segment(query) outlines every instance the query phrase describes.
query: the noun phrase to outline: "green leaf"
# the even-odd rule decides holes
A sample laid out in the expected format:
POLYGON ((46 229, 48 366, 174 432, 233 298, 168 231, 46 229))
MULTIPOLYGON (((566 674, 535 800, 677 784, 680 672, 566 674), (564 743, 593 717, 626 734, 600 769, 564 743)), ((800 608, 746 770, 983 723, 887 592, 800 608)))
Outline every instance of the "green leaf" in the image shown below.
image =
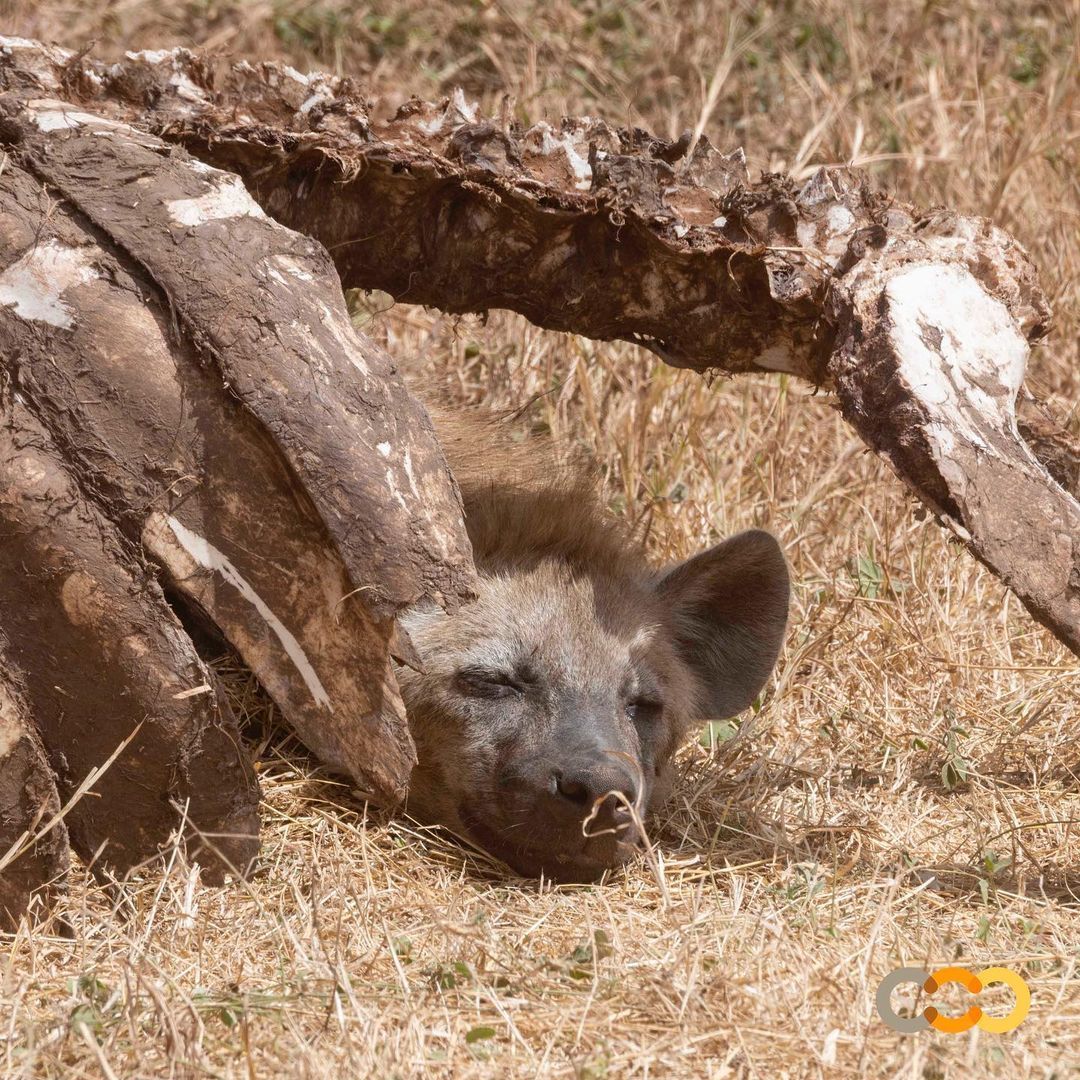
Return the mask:
POLYGON ((1021 42, 1017 50, 1015 61, 1010 73, 1012 79, 1026 86, 1030 86, 1037 82, 1046 64, 1046 53, 1038 43, 1029 39, 1021 42))
POLYGON ((491 1039, 495 1037, 497 1033, 495 1029, 489 1026, 475 1026, 466 1033, 465 1040, 466 1044, 472 1045, 478 1042, 491 1039))
POLYGON ((699 742, 705 749, 712 750, 717 746, 727 742, 734 738, 739 732, 739 725, 734 720, 713 720, 706 724, 699 738, 699 742))
POLYGON ((212 1015, 215 1015, 224 1026, 228 1028, 232 1028, 236 1026, 240 1018, 240 1011, 228 1005, 224 1005, 213 1011, 212 1015))
POLYGON ((875 599, 879 596, 884 580, 884 573, 882 569, 873 558, 868 555, 857 558, 856 568, 859 596, 875 599))
POLYGON ((103 1026, 102 1016, 96 1007, 92 1005, 83 1004, 75 1007, 69 1018, 69 1027, 76 1031, 81 1027, 85 1027, 96 1037, 101 1033, 103 1026))
POLYGON ((948 791, 953 791, 967 780, 967 765, 961 758, 952 758, 943 765, 941 771, 941 777, 943 785, 948 791))
POLYGON ((77 990, 92 1002, 99 1005, 104 1003, 109 997, 110 992, 108 986, 101 981, 93 973, 83 973, 78 976, 76 983, 77 990))

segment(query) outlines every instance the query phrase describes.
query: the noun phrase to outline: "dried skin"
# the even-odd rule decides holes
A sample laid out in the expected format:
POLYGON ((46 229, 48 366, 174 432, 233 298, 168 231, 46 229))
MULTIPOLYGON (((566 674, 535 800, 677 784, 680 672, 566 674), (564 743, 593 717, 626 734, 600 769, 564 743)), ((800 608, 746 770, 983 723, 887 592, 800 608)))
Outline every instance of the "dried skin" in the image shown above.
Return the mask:
POLYGON ((54 396, 52 425, 68 430, 66 449, 103 474, 94 481, 115 490, 112 510, 165 568, 178 588, 203 607, 260 678, 313 751, 384 803, 401 799, 413 760, 412 746, 390 661, 393 618, 402 607, 425 599, 452 606, 470 593, 474 577, 458 499, 425 412, 407 393, 386 355, 352 329, 335 271, 321 246, 268 220, 237 180, 125 126, 40 103, 7 101, 8 131, 20 131, 22 164, 93 224, 140 286, 125 297, 110 294, 123 275, 110 265, 84 293, 83 323, 66 315, 55 326, 74 355, 102 360, 98 340, 114 340, 113 320, 138 324, 137 307, 149 293, 160 297, 159 327, 149 329, 145 344, 129 333, 127 359, 106 356, 110 378, 83 361, 70 387, 46 371, 54 396), (73 412, 87 414, 78 386, 89 379, 101 389, 93 450, 68 420, 73 412), (138 409, 115 393, 150 377, 138 353, 147 346, 163 363, 154 386, 142 386, 138 409), (174 322, 187 344, 176 372, 163 336, 174 322), (139 473, 147 473, 149 491, 130 490, 139 473), (175 528, 165 520, 182 504, 175 528), (186 458, 176 451, 198 444, 186 458))
MULTIPOLYGON (((172 587, 203 610, 261 680, 308 746, 326 763, 388 803, 400 798, 413 761, 412 745, 388 654, 392 622, 371 615, 325 526, 263 427, 233 394, 223 393, 220 375, 170 332, 170 314, 157 286, 112 244, 99 244, 62 206, 51 206, 38 181, 12 167, 0 181, 0 201, 14 265, 43 250, 75 252, 90 276, 61 291, 62 325, 29 316, 17 306, 0 308, 0 335, 14 360, 21 390, 55 434, 66 455, 134 545, 141 546, 166 571, 172 587)), ((293 265, 284 253, 267 257, 281 277, 293 265)), ((276 373, 264 381, 266 393, 289 393, 276 373)), ((328 407, 336 392, 332 382, 319 391, 328 407)))
POLYGON ((947 249, 935 258, 934 245, 951 237, 930 237, 919 245, 890 244, 878 260, 863 266, 855 279, 852 306, 834 363, 842 409, 859 432, 893 462, 899 474, 986 566, 998 571, 1035 617, 1075 651, 1080 651, 1080 502, 1050 475, 1018 432, 1015 409, 1027 355, 1027 344, 1008 311, 961 262, 949 261, 947 249))
POLYGON ((140 731, 88 794, 73 805, 66 819, 72 844, 81 855, 120 873, 154 855, 180 825, 182 814, 201 832, 210 836, 226 867, 244 870, 258 851, 257 786, 232 716, 221 710, 215 694, 185 694, 213 682, 154 580, 116 531, 74 483, 47 432, 7 388, 0 423, 0 540, 0 621, 9 637, 7 654, 25 676, 27 700, 63 796, 71 796, 92 768, 99 767, 142 724, 140 731))
POLYGON ((408 395, 388 355, 352 328, 333 264, 322 246, 269 220, 238 179, 170 150, 155 138, 52 101, 7 96, 0 106, 7 135, 19 142, 21 161, 130 257, 163 292, 179 328, 264 429, 323 522, 356 584, 365 586, 365 604, 377 618, 388 618, 405 606, 426 598, 452 606, 470 593, 472 570, 458 502, 425 413, 408 395))
MULTIPOLYGON (((32 80, 44 96, 60 86, 108 116, 153 130, 242 176, 268 214, 326 243, 347 286, 379 287, 402 299, 462 312, 508 307, 545 326, 601 338, 639 341, 673 363, 702 370, 786 370, 824 384, 835 325, 824 306, 837 278, 881 242, 882 234, 911 234, 925 223, 920 211, 873 191, 858 170, 824 170, 800 188, 777 174, 750 181, 741 151, 723 154, 702 138, 687 159, 688 140, 667 143, 637 129, 615 130, 599 120, 577 119, 527 128, 480 115, 459 92, 437 104, 413 100, 389 120, 373 117, 352 82, 272 64, 236 64, 218 81, 208 61, 183 49, 131 56, 110 67, 81 58, 51 64, 35 51, 16 47, 1 70, 25 99, 32 80)), ((1025 255, 1001 234, 1003 260, 995 286, 1032 340, 1044 334, 1049 311, 1025 255)))
POLYGON ((4 648, 6 643, 0 633, 0 865, 0 929, 11 930, 26 909, 35 890, 53 887, 62 876, 68 865, 67 832, 62 820, 46 833, 47 826, 60 811, 59 797, 26 700, 25 689, 10 663, 4 648))
MULTIPOLYGON (((110 234, 109 198, 96 202, 97 231, 40 180, 9 161, 0 185, 0 338, 3 344, 6 423, 3 576, 15 654, 25 667, 54 770, 68 794, 140 723, 145 727, 69 816, 73 844, 86 857, 119 872, 156 853, 179 822, 176 803, 232 867, 245 868, 257 849, 257 790, 236 730, 184 631, 168 609, 142 552, 155 556, 176 591, 197 603, 248 661, 314 752, 386 801, 399 798, 414 759, 389 659, 393 621, 377 613, 415 596, 451 600, 439 586, 438 550, 425 556, 430 574, 413 581, 388 570, 402 550, 381 540, 390 513, 339 523, 356 572, 358 550, 387 572, 358 569, 386 586, 364 603, 316 502, 329 507, 359 476, 383 500, 391 468, 400 471, 406 495, 389 491, 408 522, 456 499, 422 409, 409 403, 384 357, 352 335, 337 286, 320 298, 318 249, 264 220, 237 182, 176 154, 129 160, 155 140, 106 125, 84 146, 101 172, 145 181, 159 164, 171 165, 166 227, 203 233, 200 243, 230 245, 218 222, 248 211, 279 244, 269 247, 257 236, 263 273, 254 280, 249 311, 261 323, 264 309, 276 312, 295 336, 291 357, 324 344, 317 370, 280 364, 269 381, 250 377, 282 330, 264 326, 247 349, 223 325, 239 304, 207 312, 181 288, 201 254, 180 258, 175 297, 110 234), (319 472, 323 429, 344 464, 327 472, 321 501, 302 485, 282 442, 301 454, 300 471, 319 472), (266 412, 276 396, 299 421, 274 439, 266 412), (205 347, 203 356, 175 333, 176 308, 183 307, 187 334, 205 347), (248 400, 222 386, 222 375, 249 386, 248 400), (333 423, 333 411, 344 410, 354 426, 333 423), (362 446, 378 464, 364 474, 362 446), (355 420, 365 415, 375 426, 358 433, 355 420), (329 375, 345 364, 342 391, 329 375)), ((429 520, 446 550, 455 548, 459 514, 429 520)), ((412 543, 426 542, 410 525, 412 543)))

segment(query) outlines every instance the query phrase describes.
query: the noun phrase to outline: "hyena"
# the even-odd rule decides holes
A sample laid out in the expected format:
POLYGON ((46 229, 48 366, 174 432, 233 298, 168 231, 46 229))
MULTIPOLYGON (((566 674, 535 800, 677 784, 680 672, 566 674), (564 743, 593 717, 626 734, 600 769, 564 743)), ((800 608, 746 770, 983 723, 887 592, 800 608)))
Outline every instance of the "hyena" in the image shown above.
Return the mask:
POLYGON ((605 513, 588 470, 560 468, 539 439, 515 444, 502 423, 428 406, 463 496, 466 524, 479 574, 478 599, 450 615, 438 609, 409 612, 403 620, 425 668, 399 672, 419 761, 410 779, 409 812, 422 820, 448 825, 522 874, 564 881, 592 880, 624 860, 639 842, 637 824, 662 802, 670 789, 673 754, 697 722, 735 715, 750 705, 776 663, 787 620, 790 576, 776 539, 764 531, 745 531, 663 572, 652 568, 624 526, 605 513))

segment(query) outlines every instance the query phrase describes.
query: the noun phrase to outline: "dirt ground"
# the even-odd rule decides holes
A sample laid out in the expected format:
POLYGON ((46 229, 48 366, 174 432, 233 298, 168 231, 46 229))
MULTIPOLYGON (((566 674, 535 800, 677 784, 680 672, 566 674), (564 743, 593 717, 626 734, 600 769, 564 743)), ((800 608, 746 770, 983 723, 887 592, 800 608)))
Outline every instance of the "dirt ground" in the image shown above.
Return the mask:
MULTIPOLYGON (((357 323, 464 403, 525 404, 533 427, 597 455, 611 507, 645 530, 657 560, 682 557, 741 527, 766 526, 783 540, 796 580, 790 640, 759 710, 707 733, 685 751, 675 797, 653 830, 658 854, 595 886, 554 888, 500 878, 479 858, 405 820, 368 811, 277 728, 272 711, 239 672, 229 680, 249 719, 264 790, 263 867, 250 883, 205 888, 177 850, 130 882, 104 887, 77 871, 61 914, 0 941, 0 1068, 4 1076, 109 1077, 528 1077, 1042 1077, 1080 1074, 1080 753, 1080 670, 1071 656, 931 521, 919 520, 903 488, 843 424, 827 397, 779 377, 704 382, 628 345, 596 343, 537 330, 518 317, 452 318, 373 295, 353 297, 357 323), (1012 1033, 896 1035, 878 1019, 872 998, 880 978, 900 964, 935 966, 1013 967, 1033 989, 1031 1016, 1012 1033)), ((185 44, 353 75, 382 107, 459 86, 491 106, 508 93, 521 120, 588 112, 674 136, 702 119, 714 144, 745 147, 752 167, 807 175, 820 163, 854 161, 903 198, 989 215, 1028 245, 1055 308, 1055 331, 1034 357, 1029 381, 1077 425, 1080 394, 1080 3, 955 0, 719 4, 710 0, 372 3, 107 0, 97 5, 19 0, 0 4, 0 31, 115 55, 126 49, 185 44)), ((1000 1013, 1004 997, 979 1002, 1000 1013)))

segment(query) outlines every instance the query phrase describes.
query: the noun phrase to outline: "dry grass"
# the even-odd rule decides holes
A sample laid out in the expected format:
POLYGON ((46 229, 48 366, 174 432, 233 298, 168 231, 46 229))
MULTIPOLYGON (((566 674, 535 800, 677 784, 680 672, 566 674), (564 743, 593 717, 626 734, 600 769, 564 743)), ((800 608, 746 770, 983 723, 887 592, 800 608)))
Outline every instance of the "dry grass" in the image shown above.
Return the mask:
MULTIPOLYGON (((674 801, 656 827, 660 874, 639 862, 601 886, 554 889, 500 879, 481 860, 405 821, 369 813, 279 734, 254 696, 265 800, 263 868, 250 884, 207 890, 177 852, 133 881, 106 889, 75 873, 63 916, 4 940, 0 971, 0 1067, 7 1076, 796 1076, 1064 1076, 1080 1070, 1080 793, 1075 729, 1080 717, 1078 665, 932 523, 918 523, 903 489, 859 444, 823 397, 774 378, 705 384, 625 345, 604 345, 538 331, 517 318, 454 319, 372 298, 360 303, 366 327, 465 401, 516 404, 542 393, 528 415, 567 444, 586 443, 600 459, 613 508, 638 520, 659 558, 681 556, 738 527, 766 525, 784 540, 797 580, 790 642, 762 708, 715 749, 688 748, 674 801), (871 998, 879 978, 901 962, 935 965, 958 958, 976 968, 999 962, 1023 971, 1035 992, 1031 1017, 1011 1035, 894 1036, 877 1019, 871 998)), ((103 50, 194 42, 358 74, 384 103, 461 84, 490 103, 509 91, 522 118, 584 110, 674 133, 701 125, 719 145, 743 142, 754 165, 804 174, 817 163, 855 158, 904 196, 992 215, 1027 243, 1057 308, 1056 332, 1034 360, 1033 381, 1071 414, 1080 395, 1080 120, 1077 1, 722 4, 697 0, 395 3, 191 2, 165 6, 130 0, 98 4, 5 3, 5 31, 103 50)))

